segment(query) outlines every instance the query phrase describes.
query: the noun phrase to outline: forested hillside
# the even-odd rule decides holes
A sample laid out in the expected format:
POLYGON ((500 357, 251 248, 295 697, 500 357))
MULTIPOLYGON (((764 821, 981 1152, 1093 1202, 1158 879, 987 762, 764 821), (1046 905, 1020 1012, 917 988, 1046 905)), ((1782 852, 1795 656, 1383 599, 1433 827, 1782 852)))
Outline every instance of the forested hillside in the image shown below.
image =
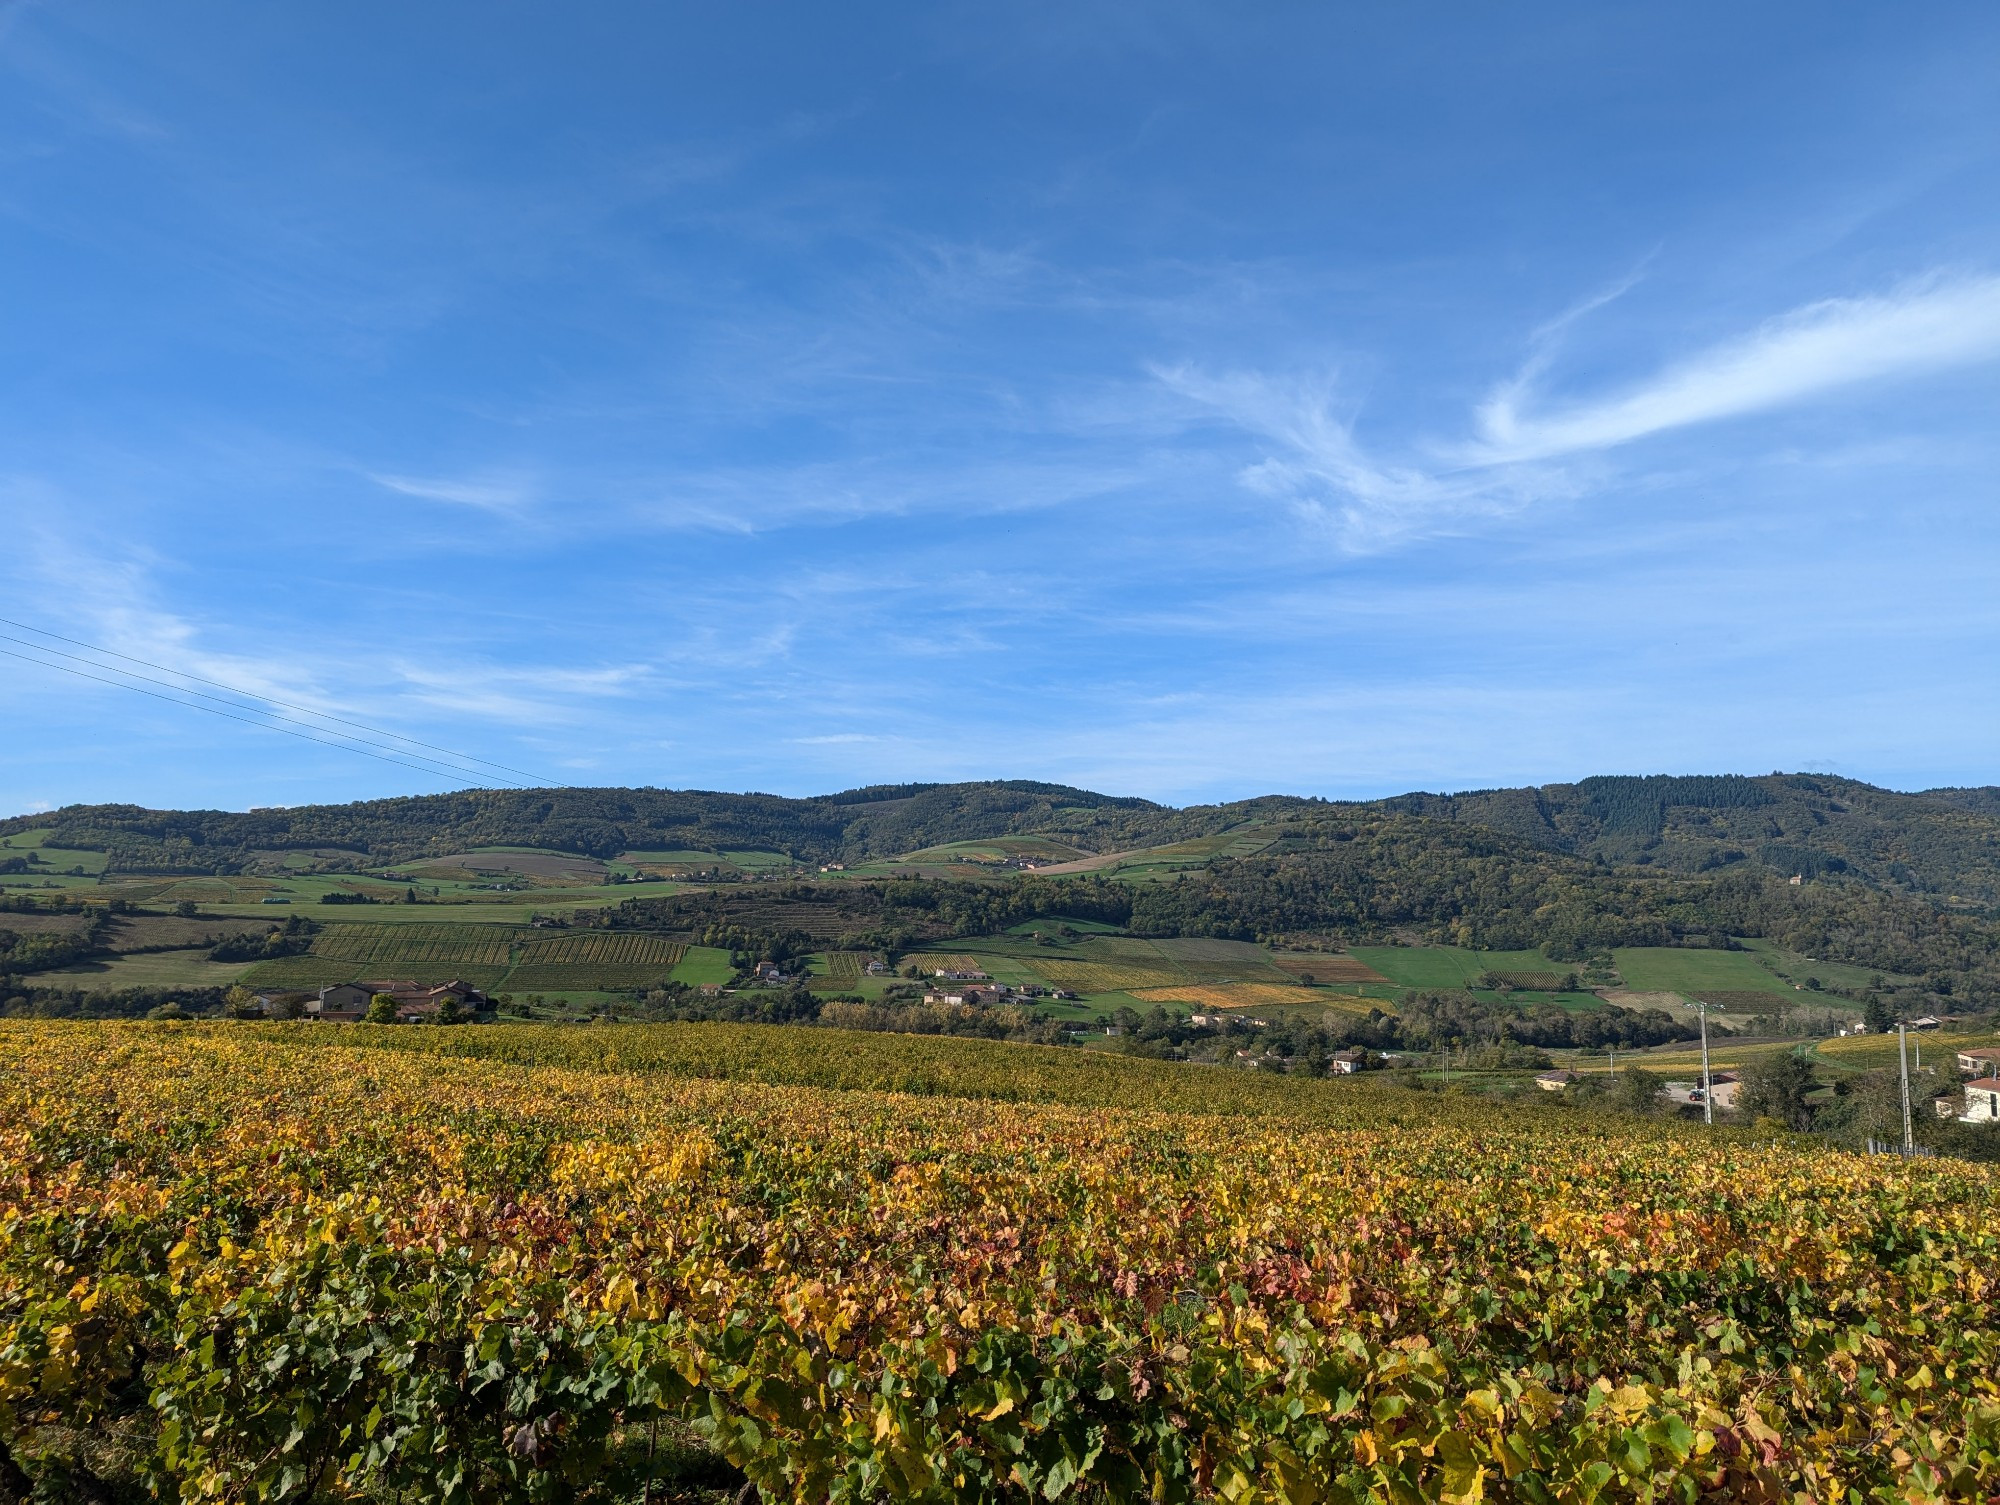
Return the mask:
POLYGON ((345 850, 376 864, 493 845, 533 846, 603 858, 645 848, 769 849, 809 861, 892 856, 942 842, 1017 834, 1053 835, 1090 851, 1149 845, 1211 832, 1273 810, 1312 805, 1311 800, 1277 799, 1177 810, 1146 801, 1033 782, 1012 781, 941 785, 878 786, 810 799, 641 788, 480 791, 352 804, 250 811, 154 811, 135 806, 80 806, 0 822, 0 833, 52 826, 52 846, 109 852, 113 871, 234 872, 264 851, 345 850))
POLYGON ((1411 815, 1510 838, 1523 845, 1624 869, 1691 875, 1753 869, 1925 895, 1949 907, 1974 909, 2000 904, 2000 789, 1954 789, 1905 794, 1825 775, 1775 774, 1761 777, 1594 777, 1576 783, 1445 795, 1417 793, 1350 805, 1286 796, 1176 809, 1144 800, 1026 781, 876 786, 813 798, 651 789, 491 791, 241 813, 152 811, 133 806, 82 806, 0 822, 0 833, 51 826, 54 847, 106 851, 111 872, 236 873, 275 853, 311 851, 376 865, 485 846, 527 846, 607 858, 633 849, 771 849, 805 862, 881 859, 948 842, 1030 835, 1054 838, 1091 853, 1157 846, 1253 825, 1334 815, 1357 820, 1411 815))
POLYGON ((1553 960, 1577 961, 1621 946, 1731 945, 1730 937, 1762 938, 1814 958, 1925 979, 1935 997, 1981 1006, 2000 997, 2000 923, 1949 912, 1924 899, 1846 882, 1793 885, 1761 866, 1699 875, 1619 870, 1453 821, 1361 811, 1289 822, 1281 839, 1255 856, 1223 860, 1164 882, 1128 884, 1097 877, 1022 877, 1008 883, 903 878, 887 883, 800 883, 635 900, 577 918, 577 924, 670 931, 698 942, 780 957, 833 945, 903 949, 952 937, 991 934, 1034 918, 1058 916, 1108 922, 1143 936, 1229 938, 1311 946, 1413 942, 1507 951, 1540 948, 1553 960))
POLYGON ((1572 784, 1443 795, 1412 794, 1381 802, 1382 807, 1494 829, 1551 849, 1622 865, 1653 866, 1694 874, 1751 862, 1807 878, 1847 874, 1873 884, 1984 904, 2000 900, 2000 791, 1991 788, 1900 793, 1824 774, 1774 774, 1766 776, 1594 777, 1572 784))

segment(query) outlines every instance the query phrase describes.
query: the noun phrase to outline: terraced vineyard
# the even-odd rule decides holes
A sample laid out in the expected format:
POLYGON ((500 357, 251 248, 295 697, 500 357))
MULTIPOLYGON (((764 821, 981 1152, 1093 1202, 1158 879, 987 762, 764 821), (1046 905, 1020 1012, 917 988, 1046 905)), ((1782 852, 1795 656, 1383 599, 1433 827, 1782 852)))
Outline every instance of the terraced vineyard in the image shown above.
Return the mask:
POLYGON ((0 1267, 0 1443, 49 1498, 662 1501, 656 1442, 676 1427, 769 1501, 1157 1502, 1986 1500, 2000 1493, 2000 1334, 1992 1325, 2000 1177, 1979 1165, 1854 1155, 1501 1104, 1019 1047, 713 1026, 580 1030, 0 1024, 0 1180, 9 1198, 0 1267))

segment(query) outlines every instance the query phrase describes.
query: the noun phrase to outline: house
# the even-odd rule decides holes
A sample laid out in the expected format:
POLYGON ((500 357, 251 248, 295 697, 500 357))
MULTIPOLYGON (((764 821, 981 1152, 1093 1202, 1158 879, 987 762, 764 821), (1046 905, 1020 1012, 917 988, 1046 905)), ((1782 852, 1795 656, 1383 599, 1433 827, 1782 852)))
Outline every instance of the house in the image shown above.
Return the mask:
POLYGON ((425 984, 407 980, 334 984, 320 989, 316 996, 309 996, 304 1005, 307 1017, 327 1022, 356 1022, 364 1019, 376 994, 387 994, 393 1001, 396 1022, 417 1022, 435 1016, 447 998, 472 1011, 490 1007, 490 1000, 478 989, 458 978, 436 984, 425 984))
POLYGON ((2000 1077, 1989 1076, 1966 1083, 1963 1092, 1963 1111, 1958 1114, 1958 1122, 1972 1124, 2000 1124, 2000 1077))
POLYGON ((939 967, 933 970, 933 976, 941 980, 954 981, 984 981, 989 980, 990 975, 982 970, 961 968, 939 967))
POLYGON ((341 983, 320 988, 316 996, 308 998, 304 1006, 307 1017, 329 1022, 356 1022, 365 1014, 371 1000, 373 990, 369 986, 352 983, 341 983))
POLYGON ((2000 1048, 1980 1047, 1960 1050, 1956 1057, 1958 1070, 1967 1076, 2000 1075, 2000 1048))
POLYGON ((1907 1022, 1909 1030, 1926 1031, 1934 1031, 1941 1027, 1942 1021, 1937 1017, 1927 1015, 1907 1022))
POLYGON ((866 963, 864 970, 867 975, 874 976, 887 975, 890 971, 889 966, 883 961, 879 959, 872 959, 866 963))
POLYGON ((1004 991, 1000 989, 965 988, 951 991, 935 990, 926 992, 924 1001, 928 1003, 979 1006, 1001 1003, 1004 999, 1004 991))
POLYGON ((1342 1075, 1358 1073, 1364 1069, 1366 1060, 1366 1051, 1358 1047, 1340 1050, 1334 1053, 1329 1060, 1329 1073, 1342 1075))
POLYGON ((1556 1069, 1538 1073, 1534 1079, 1537 1087, 1546 1091, 1561 1091, 1571 1082, 1578 1079, 1578 1073, 1567 1069, 1556 1069))
POLYGON ((787 980, 787 975, 775 962, 761 961, 755 964, 753 974, 758 981, 773 983, 787 980))

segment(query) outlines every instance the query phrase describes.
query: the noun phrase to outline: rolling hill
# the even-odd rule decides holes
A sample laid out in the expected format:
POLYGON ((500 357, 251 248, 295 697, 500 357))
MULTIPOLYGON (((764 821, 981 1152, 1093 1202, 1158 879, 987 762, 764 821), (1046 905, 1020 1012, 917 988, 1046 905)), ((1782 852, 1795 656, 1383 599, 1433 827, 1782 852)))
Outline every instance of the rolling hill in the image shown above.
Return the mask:
POLYGON ((78 806, 0 821, 0 836, 45 829, 50 848, 102 854, 111 873, 254 873, 308 852, 331 870, 441 857, 473 848, 515 845, 605 859, 633 849, 766 850, 806 862, 882 860, 958 842, 1039 836, 1094 855, 1180 847, 1165 867, 1200 865, 1202 840, 1266 829, 1277 839, 1287 823, 1333 815, 1413 815, 1487 830, 1547 850, 1618 868, 1697 874, 1746 865, 1810 879, 1848 880, 1973 908, 2000 903, 2000 787, 1902 793, 1817 773, 1764 776, 1592 777, 1576 783, 1446 794, 1412 793, 1372 802, 1334 802, 1285 795, 1178 809, 1143 800, 1030 781, 875 786, 812 798, 635 788, 492 791, 248 812, 160 811, 125 805, 78 806))

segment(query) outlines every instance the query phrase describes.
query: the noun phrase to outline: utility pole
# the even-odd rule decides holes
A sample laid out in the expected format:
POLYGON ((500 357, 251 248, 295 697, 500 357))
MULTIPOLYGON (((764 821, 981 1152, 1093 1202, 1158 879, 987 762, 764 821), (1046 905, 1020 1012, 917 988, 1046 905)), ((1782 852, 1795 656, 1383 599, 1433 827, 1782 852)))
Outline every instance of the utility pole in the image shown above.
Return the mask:
POLYGON ((1608 1066, 1608 1074, 1615 1076, 1616 1067, 1615 1064, 1615 1046, 1607 1046, 1608 1066))
POLYGON ((1713 1125, 1713 1107, 1707 1024, 1706 1020, 1707 1004, 1697 1001, 1701 1025, 1702 1081, 1704 1116, 1705 1123, 1713 1125))
POLYGON ((1898 1025, 1901 1087, 1901 1102, 1903 1137, 1902 1153, 1907 1157, 1912 1155, 1914 1149, 1906 1026, 1900 1019, 1898 1025))

